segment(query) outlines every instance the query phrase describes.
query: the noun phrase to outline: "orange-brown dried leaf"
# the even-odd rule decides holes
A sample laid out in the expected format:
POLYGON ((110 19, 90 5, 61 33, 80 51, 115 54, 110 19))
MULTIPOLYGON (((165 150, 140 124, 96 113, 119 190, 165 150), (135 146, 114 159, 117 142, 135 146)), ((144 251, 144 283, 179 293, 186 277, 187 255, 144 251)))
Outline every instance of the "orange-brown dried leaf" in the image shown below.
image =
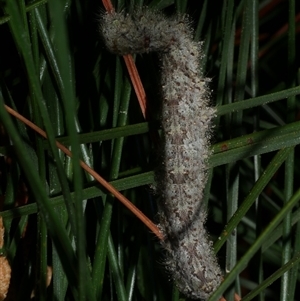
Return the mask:
POLYGON ((11 268, 8 261, 6 257, 2 256, 0 258, 0 301, 1 301, 5 299, 9 288, 11 276, 11 268))

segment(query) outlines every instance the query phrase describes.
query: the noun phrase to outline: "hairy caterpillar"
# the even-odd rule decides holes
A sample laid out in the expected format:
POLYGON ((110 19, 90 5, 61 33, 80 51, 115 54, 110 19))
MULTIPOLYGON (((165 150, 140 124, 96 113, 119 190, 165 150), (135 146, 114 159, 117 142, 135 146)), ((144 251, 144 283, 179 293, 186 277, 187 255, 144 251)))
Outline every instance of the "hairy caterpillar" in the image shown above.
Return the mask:
POLYGON ((158 191, 161 197, 160 208, 160 228, 165 237, 163 244, 167 254, 166 265, 181 292, 192 298, 206 300, 221 282, 222 274, 204 226, 206 219, 206 212, 202 202, 203 192, 206 182, 207 159, 210 154, 209 149, 209 143, 211 128, 211 121, 215 114, 215 109, 209 106, 208 79, 204 78, 199 69, 199 62, 202 56, 201 44, 193 41, 189 23, 185 16, 176 16, 172 18, 167 18, 159 12, 154 12, 145 8, 135 11, 132 15, 114 12, 102 16, 101 31, 108 49, 113 52, 120 55, 155 51, 160 53, 162 64, 162 88, 163 100, 161 121, 164 135, 163 140, 164 145, 162 169, 157 173, 158 183, 158 191))

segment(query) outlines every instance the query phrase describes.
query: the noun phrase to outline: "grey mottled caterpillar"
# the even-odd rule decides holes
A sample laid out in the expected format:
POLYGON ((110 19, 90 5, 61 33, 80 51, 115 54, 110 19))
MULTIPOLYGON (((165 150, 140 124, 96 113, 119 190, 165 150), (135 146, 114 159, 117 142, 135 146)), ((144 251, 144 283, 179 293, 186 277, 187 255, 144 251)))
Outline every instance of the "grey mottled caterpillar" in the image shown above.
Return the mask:
POLYGON ((190 298, 206 300, 219 285, 222 279, 222 274, 204 226, 206 219, 206 211, 201 201, 206 183, 207 160, 210 154, 209 143, 211 132, 211 121, 215 114, 215 109, 209 105, 209 99, 208 80, 202 76, 199 64, 202 57, 201 44, 192 40, 192 33, 186 16, 180 15, 167 19, 163 14, 144 8, 130 14, 114 12, 103 16, 101 26, 101 31, 107 47, 110 51, 120 55, 154 51, 160 54, 162 64, 161 71, 163 100, 161 121, 163 130, 163 161, 161 170, 157 173, 158 183, 158 192, 161 196, 160 209, 160 222, 159 226, 165 237, 163 244, 167 254, 166 265, 178 287, 180 291, 190 298))

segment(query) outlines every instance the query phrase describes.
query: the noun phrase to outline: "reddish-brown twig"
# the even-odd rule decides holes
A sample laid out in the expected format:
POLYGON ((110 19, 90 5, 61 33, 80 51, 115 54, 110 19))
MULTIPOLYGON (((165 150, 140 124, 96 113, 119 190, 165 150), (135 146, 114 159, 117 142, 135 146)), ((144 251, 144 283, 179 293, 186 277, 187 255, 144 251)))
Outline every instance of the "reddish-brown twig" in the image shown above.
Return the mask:
POLYGON ((131 55, 125 55, 123 57, 129 73, 134 89, 137 96, 143 117, 146 119, 146 94, 142 83, 140 77, 133 59, 131 55))
MULTIPOLYGON (((123 57, 130 77, 140 106, 143 116, 146 120, 146 94, 142 83, 138 72, 134 61, 131 55, 124 55, 123 57)), ((110 0, 102 0, 104 6, 108 13, 113 12, 114 8, 110 0)))
MULTIPOLYGON (((165 239, 162 234, 159 230, 157 226, 147 217, 136 207, 124 196, 116 189, 109 183, 84 162, 80 160, 80 164, 82 168, 95 178, 101 185, 111 193, 131 211, 138 218, 161 240, 165 239)), ((27 119, 9 107, 5 105, 6 110, 11 114, 38 133, 47 140, 47 134, 43 130, 27 119)), ((70 157, 72 157, 72 154, 67 148, 57 141, 56 142, 57 147, 70 157)))
POLYGON ((110 0, 104 0, 102 1, 105 8, 108 13, 112 13, 110 12, 114 11, 114 8, 110 0))

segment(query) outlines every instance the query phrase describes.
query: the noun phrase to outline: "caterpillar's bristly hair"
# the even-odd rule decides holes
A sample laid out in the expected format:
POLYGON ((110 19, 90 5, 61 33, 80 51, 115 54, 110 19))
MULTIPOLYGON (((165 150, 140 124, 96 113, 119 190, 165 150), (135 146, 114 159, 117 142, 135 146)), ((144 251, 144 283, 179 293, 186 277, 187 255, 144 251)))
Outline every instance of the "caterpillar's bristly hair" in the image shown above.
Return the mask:
POLYGON ((206 300, 221 282, 222 274, 204 226, 206 218, 206 212, 202 202, 204 189, 206 182, 207 160, 210 154, 209 150, 211 131, 211 122, 215 115, 215 109, 209 105, 208 79, 203 77, 199 65, 202 56, 201 43, 193 41, 190 26, 186 16, 176 16, 172 18, 167 18, 162 14, 144 8, 136 11, 131 15, 116 12, 104 15, 101 26, 101 31, 108 49, 120 55, 155 51, 160 53, 162 62, 162 80, 163 102, 162 108, 163 146, 163 158, 162 167, 157 174, 158 182, 158 192, 161 197, 160 227, 166 238, 163 244, 167 254, 166 265, 177 284, 180 291, 192 298, 206 300))

